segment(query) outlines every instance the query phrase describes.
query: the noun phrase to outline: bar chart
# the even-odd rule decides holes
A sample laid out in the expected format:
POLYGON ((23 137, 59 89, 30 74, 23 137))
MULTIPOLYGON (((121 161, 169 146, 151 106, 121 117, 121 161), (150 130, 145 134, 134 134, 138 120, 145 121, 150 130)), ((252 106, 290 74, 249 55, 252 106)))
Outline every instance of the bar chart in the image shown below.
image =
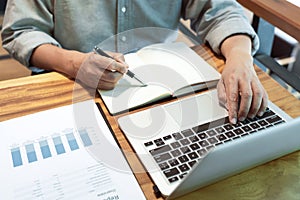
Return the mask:
POLYGON ((93 144, 91 139, 89 133, 88 129, 80 129, 78 132, 73 130, 66 133, 52 135, 51 137, 43 138, 38 139, 33 142, 27 143, 10 148, 10 152, 12 160, 13 167, 18 167, 23 165, 26 163, 30 164, 41 160, 50 158, 54 156, 58 156, 64 154, 69 151, 71 152, 80 149, 79 140, 82 142, 83 147, 87 147, 93 144), (76 139, 75 134, 79 135, 76 139))

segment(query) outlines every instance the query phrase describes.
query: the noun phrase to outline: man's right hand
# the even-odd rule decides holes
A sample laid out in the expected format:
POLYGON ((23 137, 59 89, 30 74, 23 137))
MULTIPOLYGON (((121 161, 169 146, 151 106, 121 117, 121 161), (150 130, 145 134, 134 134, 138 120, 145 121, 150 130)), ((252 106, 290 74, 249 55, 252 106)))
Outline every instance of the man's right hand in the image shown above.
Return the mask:
POLYGON ((94 53, 85 54, 84 58, 81 64, 73 67, 76 72, 76 76, 75 78, 91 88, 107 90, 113 89, 123 75, 123 74, 127 72, 128 65, 125 63, 123 55, 118 53, 109 52, 108 54, 115 59, 108 58, 94 53))
POLYGON ((115 59, 108 58, 97 54, 92 52, 90 53, 84 53, 72 50, 68 50, 60 48, 51 44, 44 44, 37 47, 34 51, 31 57, 30 63, 34 66, 39 68, 48 70, 52 71, 56 71, 67 75, 72 78, 79 80, 82 83, 94 89, 104 89, 106 90, 113 89, 122 76, 127 72, 128 65, 124 61, 124 56, 119 53, 108 52, 108 54, 115 59))

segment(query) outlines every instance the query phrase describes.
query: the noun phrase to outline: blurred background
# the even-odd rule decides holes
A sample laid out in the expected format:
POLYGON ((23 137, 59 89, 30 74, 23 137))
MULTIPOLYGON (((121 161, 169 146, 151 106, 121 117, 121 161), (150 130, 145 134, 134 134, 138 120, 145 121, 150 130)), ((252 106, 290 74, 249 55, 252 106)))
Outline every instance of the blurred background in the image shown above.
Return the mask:
MULTIPOLYGON (((274 26, 274 36, 271 49, 270 56, 279 66, 288 70, 296 69, 297 65, 300 70, 300 56, 299 49, 300 49, 298 41, 284 32, 274 26)), ((0 77, 0 81, 15 78, 27 76, 31 76, 31 71, 10 57, 6 51, 2 47, 2 41, 0 36, 0 71, 1 69, 0 77)), ((292 86, 286 83, 286 81, 279 77, 276 73, 272 72, 268 66, 261 63, 258 58, 255 63, 256 64, 265 71, 273 78, 280 83, 283 87, 287 88, 290 92, 300 99, 299 90, 298 91, 292 86)), ((180 31, 189 36, 195 39, 195 34, 189 27, 189 21, 183 21, 182 19, 180 26, 180 31)), ((7 0, 0 0, 0 30, 2 27, 3 17, 5 13, 5 9, 7 0)), ((249 22, 253 24, 253 13, 246 9, 245 8, 245 13, 249 20, 249 22)), ((260 35, 262 41, 270 38, 269 35, 260 35)), ((300 73, 297 75, 300 80, 300 73)), ((200 40, 196 41, 201 44, 200 40)), ((266 25, 271 26, 270 23, 266 25)))

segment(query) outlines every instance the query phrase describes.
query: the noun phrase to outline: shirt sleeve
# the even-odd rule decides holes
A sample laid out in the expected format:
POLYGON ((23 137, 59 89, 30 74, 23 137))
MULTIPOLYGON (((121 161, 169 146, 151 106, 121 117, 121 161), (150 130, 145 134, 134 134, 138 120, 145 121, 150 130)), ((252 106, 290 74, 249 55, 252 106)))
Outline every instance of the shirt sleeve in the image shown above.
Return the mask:
POLYGON ((227 38, 233 35, 240 34, 244 34, 249 36, 252 40, 252 55, 255 54, 259 47, 259 40, 257 35, 253 29, 244 13, 243 7, 234 0, 223 0, 225 1, 215 0, 200 1, 194 0, 183 0, 182 18, 191 20, 191 27, 203 41, 208 43, 216 54, 221 54, 220 47, 223 41, 227 38))
POLYGON ((30 66, 30 58, 34 49, 42 44, 52 44, 57 46, 61 45, 50 35, 53 31, 53 17, 52 13, 51 0, 34 0, 30 1, 18 0, 12 0, 7 3, 1 36, 3 41, 3 47, 17 60, 21 63, 26 66, 30 66))

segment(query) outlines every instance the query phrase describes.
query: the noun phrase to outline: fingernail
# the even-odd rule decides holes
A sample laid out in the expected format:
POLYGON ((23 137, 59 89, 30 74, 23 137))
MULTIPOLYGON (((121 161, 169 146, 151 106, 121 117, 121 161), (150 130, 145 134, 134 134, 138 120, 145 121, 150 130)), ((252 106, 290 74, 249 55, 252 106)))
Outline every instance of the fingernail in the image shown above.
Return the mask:
POLYGON ((232 124, 236 124, 237 123, 237 119, 235 118, 231 118, 231 122, 232 124))
POLYGON ((249 115, 249 118, 253 119, 255 116, 256 115, 251 115, 253 114, 249 115))
POLYGON ((228 103, 225 103, 225 107, 228 111, 228 103))
POLYGON ((263 116, 264 112, 260 112, 259 111, 258 116, 262 117, 260 116, 263 116))
POLYGON ((245 119, 245 117, 241 117, 240 116, 239 121, 244 121, 245 119))

